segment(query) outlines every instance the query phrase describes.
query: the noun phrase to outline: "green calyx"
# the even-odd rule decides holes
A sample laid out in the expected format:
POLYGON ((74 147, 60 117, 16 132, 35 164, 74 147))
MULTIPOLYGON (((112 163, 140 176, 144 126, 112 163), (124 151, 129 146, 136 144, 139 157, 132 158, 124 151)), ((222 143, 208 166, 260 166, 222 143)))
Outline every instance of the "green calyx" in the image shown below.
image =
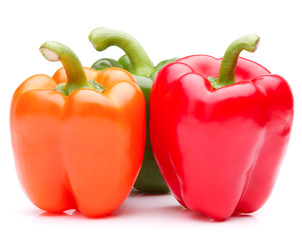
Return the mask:
POLYGON ((255 52, 258 46, 260 40, 259 36, 258 36, 254 34, 249 34, 235 40, 227 49, 223 57, 221 64, 218 78, 210 77, 207 78, 215 89, 229 85, 236 83, 235 79, 235 75, 239 56, 242 50, 245 50, 249 52, 255 52))
POLYGON ((54 62, 60 61, 65 69, 67 77, 67 83, 58 84, 55 90, 62 92, 64 95, 68 96, 75 90, 83 88, 92 89, 99 91, 103 91, 105 87, 93 81, 88 81, 85 74, 84 70, 78 58, 74 52, 68 47, 60 43, 53 41, 48 41, 43 43, 39 49, 43 56, 48 60, 54 62))

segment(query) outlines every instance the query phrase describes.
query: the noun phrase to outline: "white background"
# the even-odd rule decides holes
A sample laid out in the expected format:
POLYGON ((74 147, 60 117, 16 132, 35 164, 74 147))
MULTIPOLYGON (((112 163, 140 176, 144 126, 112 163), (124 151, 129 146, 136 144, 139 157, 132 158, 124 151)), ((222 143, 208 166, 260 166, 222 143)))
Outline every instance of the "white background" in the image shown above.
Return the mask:
POLYGON ((299 1, 266 1, 262 0, 244 1, 215 1, 211 0, 203 1, 182 0, 166 1, 133 1, 129 0, 85 1, 27 1, 1 1, 0 12, 1 36, 0 40, 1 58, 1 116, 0 207, 0 239, 160 239, 272 239, 278 237, 290 239, 302 239, 302 133, 301 129, 302 119, 302 49, 302 7, 299 1), (60 63, 52 63, 45 60, 37 49, 45 40, 55 40, 67 45, 75 51, 84 66, 90 66, 96 60, 102 57, 112 57, 117 58, 123 54, 118 48, 111 48, 102 53, 96 52, 88 40, 88 35, 91 30, 100 26, 113 28, 125 31, 131 34, 142 44, 155 64, 164 59, 202 53, 221 57, 229 43, 244 34, 255 33, 261 37, 261 43, 256 53, 242 52, 242 56, 260 63, 274 73, 282 75, 291 85, 295 100, 295 116, 290 143, 273 193, 263 208, 249 216, 233 217, 224 222, 214 222, 203 215, 184 210, 171 195, 155 196, 144 196, 132 194, 112 216, 100 219, 88 219, 69 210, 66 214, 47 214, 33 206, 22 191, 16 175, 10 142, 9 125, 9 106, 13 92, 22 81, 34 74, 43 73, 51 75, 60 67, 60 63))

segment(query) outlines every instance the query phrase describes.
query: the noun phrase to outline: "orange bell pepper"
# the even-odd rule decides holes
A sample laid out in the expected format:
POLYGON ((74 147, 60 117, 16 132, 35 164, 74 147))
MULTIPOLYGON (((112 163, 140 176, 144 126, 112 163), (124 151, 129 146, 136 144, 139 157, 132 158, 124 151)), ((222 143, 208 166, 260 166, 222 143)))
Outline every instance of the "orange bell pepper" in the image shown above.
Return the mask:
POLYGON ((46 75, 36 75, 29 78, 22 83, 15 92, 11 104, 10 122, 12 143, 17 173, 22 185, 33 204, 43 210, 50 212, 60 212, 70 209, 76 209, 86 216, 91 217, 99 217, 110 213, 119 207, 127 197, 135 181, 142 163, 146 128, 145 123, 145 109, 144 96, 132 76, 126 71, 117 68, 113 68, 100 72, 87 68, 83 69, 82 65, 70 48, 55 42, 46 42, 41 46, 40 51, 50 61, 61 61, 64 67, 56 72, 53 78, 46 75), (94 82, 86 80, 92 77, 94 82))

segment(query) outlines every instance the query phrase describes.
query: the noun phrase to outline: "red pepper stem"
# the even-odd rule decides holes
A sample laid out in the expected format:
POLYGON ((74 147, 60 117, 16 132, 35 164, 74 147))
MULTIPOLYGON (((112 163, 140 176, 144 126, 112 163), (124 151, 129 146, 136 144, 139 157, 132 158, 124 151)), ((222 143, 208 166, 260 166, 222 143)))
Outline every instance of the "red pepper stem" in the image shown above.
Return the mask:
POLYGON ((219 75, 217 81, 212 82, 213 87, 217 89, 218 88, 225 86, 230 85, 235 83, 235 76, 237 65, 238 57, 242 50, 245 50, 251 52, 255 52, 258 46, 260 38, 256 35, 254 34, 251 34, 244 36, 234 41, 227 49, 222 60, 220 68, 219 75))
POLYGON ((74 52, 68 47, 60 43, 53 41, 48 41, 41 45, 39 50, 42 54, 47 60, 55 62, 60 60, 66 72, 67 76, 67 82, 63 90, 65 95, 69 95, 73 91, 80 88, 92 88, 92 87, 87 80, 85 73, 80 61, 74 52))
POLYGON ((147 54, 143 48, 136 39, 129 34, 121 31, 101 27, 93 30, 89 35, 89 39, 92 44, 96 50, 101 51, 106 49, 111 46, 116 46, 122 49, 128 56, 131 63, 132 69, 131 73, 135 75, 142 76, 148 76, 152 74, 154 70, 153 65, 147 54))

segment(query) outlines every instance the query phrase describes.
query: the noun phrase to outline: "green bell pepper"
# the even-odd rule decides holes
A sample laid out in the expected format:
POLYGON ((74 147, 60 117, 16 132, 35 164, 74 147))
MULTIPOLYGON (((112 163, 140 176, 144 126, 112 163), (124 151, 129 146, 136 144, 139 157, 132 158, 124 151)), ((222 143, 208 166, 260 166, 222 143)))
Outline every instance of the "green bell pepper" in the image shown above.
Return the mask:
POLYGON ((177 58, 162 61, 158 65, 154 67, 147 54, 143 48, 134 37, 124 32, 105 28, 96 28, 90 33, 89 38, 90 41, 96 50, 102 51, 111 46, 116 46, 122 49, 127 54, 124 55, 117 61, 113 59, 104 58, 97 61, 92 65, 92 68, 100 71, 109 67, 116 67, 123 68, 131 73, 140 87, 145 97, 146 109, 146 121, 147 125, 145 148, 143 163, 139 174, 134 186, 134 188, 143 193, 167 193, 169 190, 161 175, 153 154, 151 146, 149 127, 150 103, 150 94, 153 81, 160 69, 169 63, 174 62, 177 58))

